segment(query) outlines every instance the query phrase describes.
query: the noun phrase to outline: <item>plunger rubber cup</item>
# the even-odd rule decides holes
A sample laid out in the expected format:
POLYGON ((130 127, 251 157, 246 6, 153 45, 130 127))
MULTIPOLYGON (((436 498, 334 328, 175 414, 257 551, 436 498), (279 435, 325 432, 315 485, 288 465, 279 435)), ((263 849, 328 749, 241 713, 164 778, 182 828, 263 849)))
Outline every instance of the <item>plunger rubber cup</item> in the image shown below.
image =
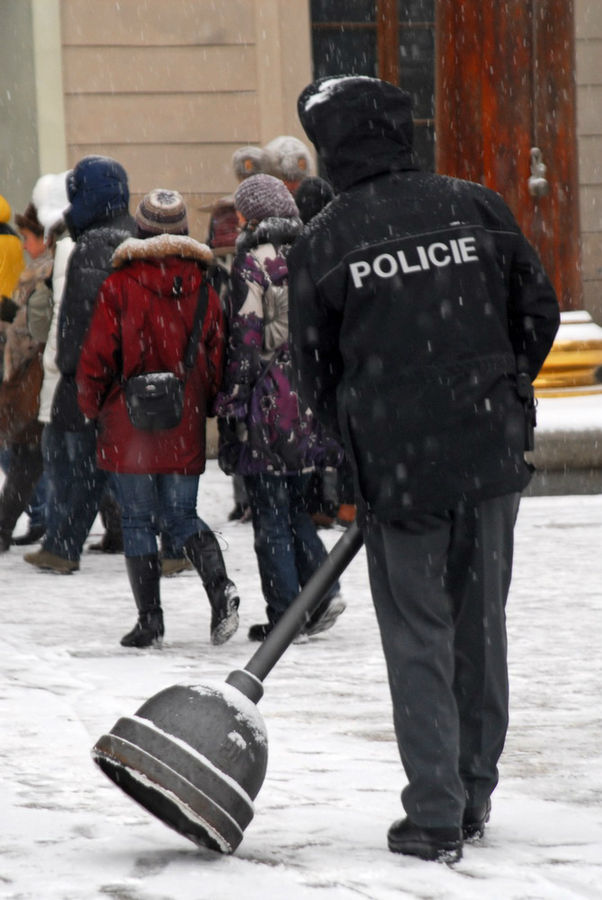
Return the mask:
POLYGON ((264 692, 262 682, 362 545, 361 533, 355 522, 337 543, 325 561, 279 621, 244 669, 232 671, 223 686, 172 686, 151 697, 130 717, 120 718, 111 731, 100 738, 92 750, 93 759, 105 774, 126 793, 170 827, 195 843, 223 853, 231 853, 237 848, 254 813, 253 802, 264 780, 267 764, 267 735, 264 721, 256 706, 264 692))
POLYGON ((195 843, 225 853, 232 853, 242 840, 244 830, 254 815, 253 801, 263 782, 267 764, 267 735, 263 720, 255 704, 234 687, 190 686, 175 685, 157 694, 140 707, 134 716, 119 719, 111 731, 99 739, 92 752, 95 761, 106 775, 135 800, 168 825, 195 843))

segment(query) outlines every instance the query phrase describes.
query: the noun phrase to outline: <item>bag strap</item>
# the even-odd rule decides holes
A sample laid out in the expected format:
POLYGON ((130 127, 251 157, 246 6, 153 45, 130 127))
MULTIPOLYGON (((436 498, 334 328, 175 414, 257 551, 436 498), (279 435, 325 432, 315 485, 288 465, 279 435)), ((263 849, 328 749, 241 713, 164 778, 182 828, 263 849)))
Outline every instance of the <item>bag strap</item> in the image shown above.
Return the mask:
POLYGON ((209 297, 208 286, 204 277, 200 286, 199 293, 192 330, 187 346, 183 362, 186 369, 190 370, 194 364, 195 355, 208 305, 209 297))

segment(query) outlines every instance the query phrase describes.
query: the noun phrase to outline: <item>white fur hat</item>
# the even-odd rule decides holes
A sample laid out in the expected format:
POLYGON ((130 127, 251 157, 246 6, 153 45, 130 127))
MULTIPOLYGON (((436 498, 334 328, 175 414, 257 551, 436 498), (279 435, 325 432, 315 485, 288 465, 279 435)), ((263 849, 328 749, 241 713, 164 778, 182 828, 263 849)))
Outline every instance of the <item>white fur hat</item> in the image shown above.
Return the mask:
POLYGON ((253 175, 269 172, 269 161, 267 155, 263 149, 252 145, 247 145, 236 150, 232 157, 232 163, 235 176, 239 182, 253 175))
POLYGON ((33 188, 32 201, 36 209, 39 222, 44 228, 46 236, 53 227, 62 220, 64 212, 69 205, 67 193, 67 180, 69 170, 59 174, 47 174, 40 177, 33 188))
POLYGON ((295 182, 314 174, 312 158, 306 145, 295 136, 283 135, 275 138, 264 146, 264 150, 269 160, 271 174, 285 181, 295 182))

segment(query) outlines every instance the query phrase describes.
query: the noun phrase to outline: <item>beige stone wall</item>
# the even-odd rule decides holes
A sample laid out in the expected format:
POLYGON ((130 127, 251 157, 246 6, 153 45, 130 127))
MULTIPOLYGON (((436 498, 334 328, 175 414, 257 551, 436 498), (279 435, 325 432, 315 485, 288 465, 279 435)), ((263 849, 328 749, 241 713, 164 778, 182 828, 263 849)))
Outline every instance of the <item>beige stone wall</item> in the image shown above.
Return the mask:
POLYGON ((575 0, 577 107, 577 128, 578 140, 583 281, 584 285, 584 305, 598 323, 602 324, 602 3, 585 0, 575 0))
MULTIPOLYGON (((297 120, 295 102, 299 91, 311 78, 311 54, 309 0, 60 0, 3 0, 0 39, 6 59, 15 59, 4 74, 5 89, 0 98, 0 112, 6 127, 0 140, 0 165, 4 174, 4 190, 16 209, 27 203, 34 181, 42 171, 58 171, 90 152, 113 155, 125 165, 131 178, 132 208, 145 191, 158 185, 180 189, 189 204, 193 236, 205 239, 208 215, 203 209, 236 186, 231 169, 231 153, 244 143, 262 145, 280 133, 304 137, 297 120), (17 65, 16 60, 29 59, 30 65, 17 65), (20 78, 8 78, 13 69, 20 78), (60 12, 60 29, 55 26, 60 12)), ((602 325, 602 16, 602 2, 575 0, 577 110, 583 278, 586 307, 602 325)))
POLYGON ((303 137, 294 107, 299 90, 312 78, 308 3, 286 0, 168 0, 60 0, 67 156, 69 166, 88 153, 112 155, 124 165, 130 177, 133 210, 140 197, 152 187, 160 186, 180 190, 188 203, 193 237, 206 238, 208 206, 219 197, 232 191, 236 184, 230 163, 233 151, 244 144, 262 145, 281 133, 303 137))

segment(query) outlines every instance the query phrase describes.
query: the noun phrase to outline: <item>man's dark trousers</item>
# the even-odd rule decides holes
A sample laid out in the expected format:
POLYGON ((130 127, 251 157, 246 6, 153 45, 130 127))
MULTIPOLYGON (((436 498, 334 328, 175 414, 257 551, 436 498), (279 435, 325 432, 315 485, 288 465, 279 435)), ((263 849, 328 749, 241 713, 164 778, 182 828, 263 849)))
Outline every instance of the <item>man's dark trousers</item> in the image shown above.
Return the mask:
POLYGON ((505 607, 512 571, 513 535, 520 494, 509 494, 470 505, 466 503, 439 515, 419 515, 403 523, 385 524, 372 521, 363 529, 368 561, 371 588, 387 664, 397 740, 408 783, 401 795, 408 818, 422 827, 459 826, 464 808, 483 805, 498 782, 497 763, 503 749, 508 721, 508 691, 505 607))

